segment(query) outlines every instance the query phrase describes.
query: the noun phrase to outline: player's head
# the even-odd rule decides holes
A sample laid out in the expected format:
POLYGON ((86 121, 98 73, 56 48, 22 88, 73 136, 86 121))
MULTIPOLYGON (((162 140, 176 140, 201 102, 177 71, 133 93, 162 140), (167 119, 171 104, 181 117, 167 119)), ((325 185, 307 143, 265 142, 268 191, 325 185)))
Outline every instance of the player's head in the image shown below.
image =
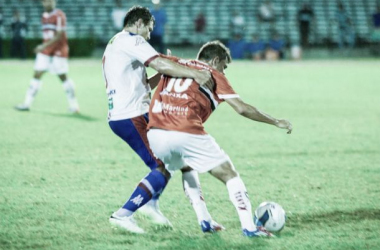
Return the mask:
POLYGON ((154 18, 150 12, 148 8, 140 6, 134 6, 128 10, 124 19, 124 28, 134 28, 136 33, 136 34, 140 35, 146 39, 147 40, 151 39, 150 38, 150 33, 153 29, 154 23, 154 18))
POLYGON ((212 41, 207 43, 202 46, 198 53, 197 58, 199 60, 203 61, 207 63, 214 68, 223 73, 225 68, 227 68, 227 64, 231 62, 232 61, 229 49, 221 42, 217 40, 216 41, 212 41))
POLYGON ((56 1, 54 0, 42 0, 42 4, 45 10, 46 11, 50 12, 50 11, 54 10, 56 5, 56 1))

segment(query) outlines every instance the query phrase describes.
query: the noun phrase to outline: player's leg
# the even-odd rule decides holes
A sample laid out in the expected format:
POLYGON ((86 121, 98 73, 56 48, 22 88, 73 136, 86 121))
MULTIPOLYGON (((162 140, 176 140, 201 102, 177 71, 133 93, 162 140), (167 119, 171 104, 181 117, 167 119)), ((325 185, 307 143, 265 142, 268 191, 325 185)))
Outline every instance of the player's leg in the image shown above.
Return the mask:
POLYGON ((237 211, 244 234, 249 236, 268 235, 268 234, 257 229, 253 221, 251 204, 248 197, 246 187, 236 171, 229 157, 220 147, 212 136, 208 135, 190 135, 186 137, 187 143, 183 144, 185 148, 183 154, 186 156, 185 163, 201 173, 206 172, 210 172, 215 177, 226 184, 230 199, 237 211))
POLYGON ((344 28, 339 28, 338 31, 338 46, 341 50, 342 49, 344 48, 345 32, 344 28))
MULTIPOLYGON (((170 177, 170 173, 166 170, 163 164, 160 164, 157 168, 153 169, 139 184, 131 196, 127 201, 124 206, 112 215, 110 219, 110 223, 118 225, 129 231, 137 233, 142 233, 145 231, 138 226, 132 219, 133 214, 147 202, 158 193, 161 193, 165 187, 170 177)), ((149 140, 149 142, 153 142, 153 147, 151 144, 152 150, 159 149, 159 157, 163 157, 167 160, 168 164, 171 163, 171 152, 168 148, 167 143, 166 145, 162 144, 162 135, 158 134, 150 133, 149 140)), ((182 166, 183 166, 182 161, 176 164, 182 166)))
POLYGON ((72 113, 79 113, 79 106, 75 93, 75 87, 74 83, 71 79, 67 78, 67 75, 65 74, 60 74, 58 76, 62 82, 62 85, 66 95, 68 101, 69 107, 69 111, 72 113))
POLYGON ((30 108, 37 94, 42 86, 41 76, 48 70, 50 62, 50 57, 46 55, 39 53, 38 53, 35 60, 34 73, 33 77, 30 82, 29 87, 26 93, 25 98, 23 103, 14 107, 18 110, 23 111, 29 111, 30 108))
MULTIPOLYGON (((176 152, 183 163, 182 166, 191 166, 191 168, 187 167, 180 167, 183 172, 183 180, 184 190, 190 201, 195 211, 199 223, 203 232, 216 232, 224 229, 224 227, 215 222, 208 211, 202 195, 197 171, 201 173, 209 171, 213 166, 217 166, 219 162, 223 162, 230 158, 224 154, 221 156, 219 148, 212 137, 208 135, 196 135, 173 131, 168 131, 166 137, 164 137, 165 133, 156 140, 160 140, 161 144, 157 143, 159 146, 153 145, 151 142, 152 149, 156 155, 166 163, 168 161, 173 162, 174 152, 176 152), (166 153, 162 148, 165 149, 166 145, 169 145, 170 158, 165 161, 166 153), (210 165, 210 164, 214 164, 212 167, 205 167, 210 165), (220 161, 215 163, 215 158, 220 161)), ((173 164, 169 164, 165 166, 171 171, 176 169, 177 165, 173 164)))
MULTIPOLYGON (((160 169, 164 169, 163 163, 159 160, 155 158, 149 146, 146 129, 148 121, 148 117, 146 113, 146 115, 124 120, 118 121, 110 121, 109 124, 114 133, 126 142, 140 157, 149 168, 153 171, 161 166, 160 169)), ((166 183, 158 192, 153 192, 151 198, 146 206, 139 211, 151 218, 153 222, 158 223, 156 224, 170 225, 170 223, 166 217, 162 214, 159 208, 159 197, 166 185, 166 183)), ((134 192, 136 197, 138 196, 140 191, 144 191, 136 187, 137 192, 134 192)), ((154 186, 161 185, 163 182, 157 183, 152 183, 149 185, 154 186)), ((148 177, 148 182, 154 182, 156 179, 148 177)), ((164 170, 160 172, 167 174, 164 170)), ((161 177, 156 181, 160 181, 161 177)), ((160 175, 159 172, 155 174, 160 175)))
POLYGON ((348 34, 347 35, 348 44, 350 49, 354 48, 355 44, 355 31, 351 28, 353 27, 349 27, 347 31, 348 34))
POLYGON ((235 207, 239 217, 244 235, 249 237, 266 236, 273 236, 262 228, 256 226, 253 221, 251 204, 248 195, 246 188, 244 183, 235 169, 231 161, 227 161, 214 168, 209 171, 211 175, 212 175, 221 181, 226 185, 229 195, 231 201, 235 207))
POLYGON ((166 171, 163 166, 159 166, 159 167, 153 170, 149 173, 141 180, 132 194, 125 204, 123 206, 116 214, 119 216, 129 216, 133 214, 137 210, 142 207, 151 200, 154 196, 163 191, 167 184, 170 179, 170 173, 166 171))
POLYGON ((57 74, 60 79, 68 101, 69 107, 69 111, 73 113, 79 113, 79 107, 75 92, 75 87, 74 83, 71 79, 67 77, 68 69, 69 71, 68 62, 68 58, 62 57, 53 56, 52 61, 52 66, 53 72, 57 74))
MULTIPOLYGON (((129 231, 137 233, 143 233, 144 231, 140 228, 137 225, 132 219, 133 214, 139 209, 149 202, 153 197, 164 190, 170 178, 170 174, 165 169, 163 166, 159 166, 159 167, 153 170, 146 176, 142 179, 130 197, 123 206, 123 207, 111 215, 110 219, 110 223, 118 225, 129 231)), ((161 221, 158 224, 171 227, 171 223, 164 217, 167 221, 161 221)))
POLYGON ((186 168, 181 169, 182 173, 183 188, 185 193, 189 200, 196 214, 198 221, 199 225, 201 225, 202 231, 207 232, 213 232, 217 231, 224 230, 223 226, 212 220, 212 218, 207 208, 206 203, 203 196, 197 171, 194 170, 189 167, 184 167, 186 168))
POLYGON ((129 119, 114 121, 110 121, 109 125, 113 132, 128 144, 144 162, 150 169, 154 169, 163 163, 158 159, 154 155, 150 148, 149 143, 147 136, 148 114, 146 114, 129 119))

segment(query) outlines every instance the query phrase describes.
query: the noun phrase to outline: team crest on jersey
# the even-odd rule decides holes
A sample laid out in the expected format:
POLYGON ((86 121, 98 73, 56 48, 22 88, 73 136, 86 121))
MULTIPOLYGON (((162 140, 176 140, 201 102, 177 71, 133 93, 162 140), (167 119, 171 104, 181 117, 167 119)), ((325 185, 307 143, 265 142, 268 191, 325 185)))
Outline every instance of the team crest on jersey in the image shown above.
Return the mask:
POLYGON ((138 45, 146 43, 146 40, 142 37, 138 36, 137 35, 136 40, 135 46, 139 46, 138 45))

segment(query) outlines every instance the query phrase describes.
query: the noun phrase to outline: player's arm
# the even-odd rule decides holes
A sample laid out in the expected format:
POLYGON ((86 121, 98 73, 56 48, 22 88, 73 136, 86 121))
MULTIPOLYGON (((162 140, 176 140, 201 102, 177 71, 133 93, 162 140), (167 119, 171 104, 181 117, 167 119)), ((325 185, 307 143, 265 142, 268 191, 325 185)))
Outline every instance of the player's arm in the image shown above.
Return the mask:
MULTIPOLYGON (((157 87, 158 84, 161 78, 162 74, 160 73, 156 73, 155 75, 151 76, 148 80, 148 82, 152 90, 157 87)), ((167 55, 170 56, 171 56, 172 53, 170 49, 167 49, 167 55)))
POLYGON ((37 46, 34 51, 36 52, 34 53, 38 53, 42 51, 50 46, 54 45, 56 43, 62 38, 64 31, 57 31, 53 38, 48 41, 37 46))
POLYGON ((150 67, 154 69, 158 72, 162 74, 168 75, 174 77, 192 78, 198 83, 201 85, 208 85, 208 83, 212 82, 211 72, 204 70, 198 70, 183 66, 171 60, 161 57, 156 57, 156 58, 152 60, 149 64, 150 67))
POLYGON ((288 130, 289 135, 292 131, 292 125, 289 121, 285 120, 279 119, 274 118, 269 115, 262 112, 253 106, 249 105, 239 98, 231 98, 229 99, 225 99, 226 102, 239 114, 243 116, 252 120, 269 124, 274 125, 279 128, 286 129, 288 130))

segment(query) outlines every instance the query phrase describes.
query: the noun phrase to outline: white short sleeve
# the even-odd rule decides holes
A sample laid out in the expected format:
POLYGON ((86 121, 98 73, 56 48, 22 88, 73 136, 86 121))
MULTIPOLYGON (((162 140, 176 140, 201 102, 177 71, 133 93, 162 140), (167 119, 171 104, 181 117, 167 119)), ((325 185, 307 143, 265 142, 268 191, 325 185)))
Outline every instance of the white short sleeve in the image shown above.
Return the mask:
POLYGON ((129 34, 134 38, 130 40, 129 46, 124 46, 121 50, 125 52, 132 58, 134 58, 146 66, 148 66, 151 61, 155 58, 159 56, 158 52, 142 37, 139 35, 129 34))

